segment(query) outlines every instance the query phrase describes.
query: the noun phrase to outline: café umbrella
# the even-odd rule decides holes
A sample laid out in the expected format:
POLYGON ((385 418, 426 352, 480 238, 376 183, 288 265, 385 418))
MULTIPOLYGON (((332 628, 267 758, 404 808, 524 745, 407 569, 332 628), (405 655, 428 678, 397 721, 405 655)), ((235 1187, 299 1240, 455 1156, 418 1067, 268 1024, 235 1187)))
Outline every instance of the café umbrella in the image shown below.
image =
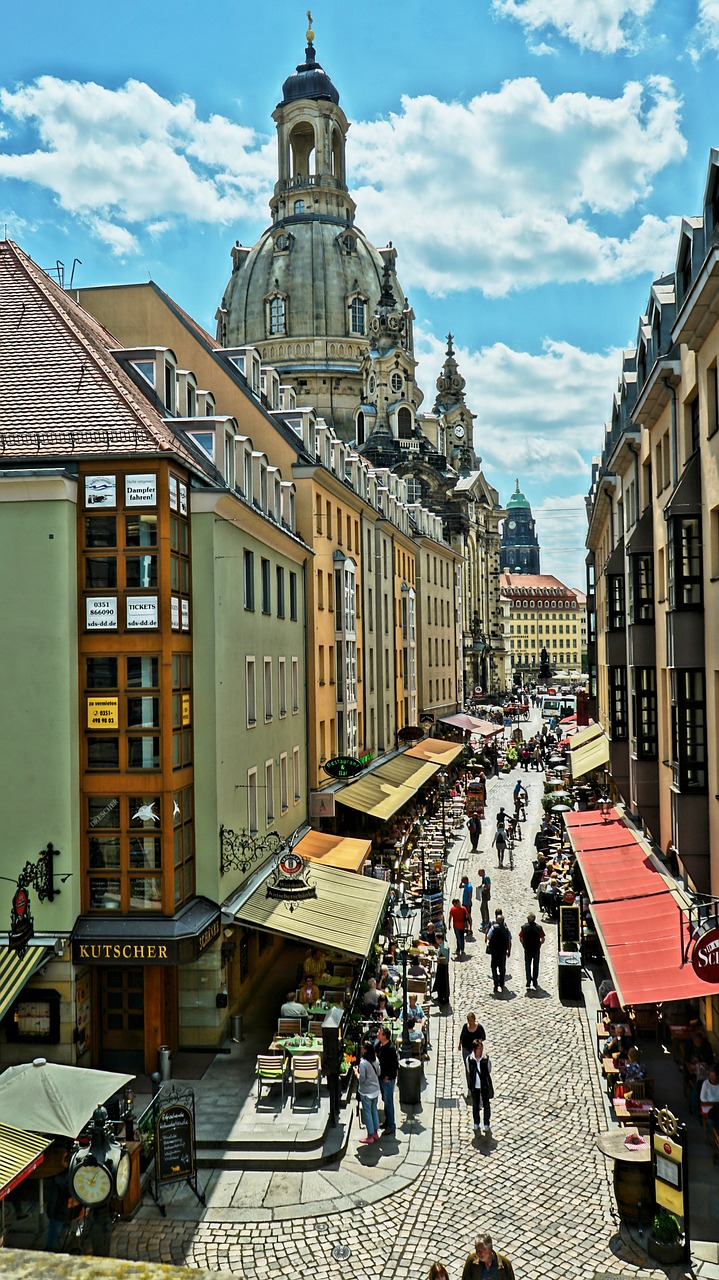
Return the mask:
POLYGON ((9 1067, 0 1076, 0 1124, 17 1124, 20 1117, 24 1128, 33 1132, 76 1138, 92 1116, 94 1110, 134 1078, 130 1075, 51 1063, 40 1057, 32 1062, 9 1067))

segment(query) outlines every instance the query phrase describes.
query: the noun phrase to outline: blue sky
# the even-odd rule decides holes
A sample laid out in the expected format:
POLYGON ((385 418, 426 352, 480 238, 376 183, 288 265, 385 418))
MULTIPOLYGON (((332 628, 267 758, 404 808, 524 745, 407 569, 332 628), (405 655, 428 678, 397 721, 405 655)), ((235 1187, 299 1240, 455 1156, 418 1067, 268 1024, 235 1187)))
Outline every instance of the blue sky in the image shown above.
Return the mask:
MULTIPOLYGON (((679 217, 699 211, 710 149, 719 136, 713 121, 719 47, 719 0, 449 0, 441 6, 421 0, 395 0, 394 5, 321 0, 313 9, 317 56, 333 79, 351 122, 347 160, 359 224, 378 245, 391 239, 399 251, 398 273, 416 313, 420 381, 430 406, 448 329, 454 333, 485 472, 506 501, 518 476, 538 519, 545 571, 583 586, 584 497, 592 454, 599 453, 625 346, 633 345, 652 278, 674 266, 679 217)), ((303 55, 306 5, 283 0, 264 5, 219 2, 102 6, 77 0, 67 7, 31 0, 5 13, 0 58, 0 223, 45 268, 59 258, 83 285, 154 278, 210 329, 229 271, 229 249, 236 238, 251 245, 267 222, 267 201, 275 173, 273 110, 283 81, 303 55)))

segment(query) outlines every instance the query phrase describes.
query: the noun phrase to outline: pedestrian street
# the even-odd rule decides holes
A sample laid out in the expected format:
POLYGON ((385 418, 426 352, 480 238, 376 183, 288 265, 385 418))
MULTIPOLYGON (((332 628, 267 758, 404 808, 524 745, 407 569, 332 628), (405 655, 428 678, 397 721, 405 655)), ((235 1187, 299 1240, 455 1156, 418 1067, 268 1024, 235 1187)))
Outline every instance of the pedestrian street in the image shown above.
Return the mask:
POLYGON ((611 1188, 609 1167, 594 1145, 594 1135, 607 1127, 589 1022, 583 1007, 559 1004, 556 992, 556 924, 547 924, 537 992, 526 993, 519 929, 536 902, 529 889, 534 835, 540 816, 541 775, 520 773, 529 793, 528 819, 515 850, 515 870, 499 869, 488 853, 498 807, 511 808, 517 771, 490 781, 487 814, 477 856, 470 853, 467 835, 453 848, 448 898, 466 872, 475 885, 477 868, 484 864, 492 879, 491 913, 501 906, 514 938, 505 991, 494 995, 482 934, 468 942, 465 960, 451 960, 451 1013, 444 1017, 431 1008, 432 1051, 420 1122, 399 1118, 396 1143, 363 1148, 357 1144, 363 1133, 355 1120, 344 1160, 311 1173, 221 1172, 210 1179, 207 1210, 196 1213, 176 1203, 164 1221, 150 1205, 132 1223, 119 1225, 113 1238, 116 1255, 228 1270, 252 1280, 311 1275, 360 1280, 376 1276, 421 1280, 433 1260, 444 1261, 452 1280, 457 1280, 478 1232, 490 1231, 496 1247, 510 1256, 518 1280, 665 1276, 665 1271, 653 1271, 619 1223, 611 1188), (495 1089, 490 1136, 475 1135, 466 1099, 464 1067, 457 1049, 459 1031, 470 1009, 485 1027, 495 1089))

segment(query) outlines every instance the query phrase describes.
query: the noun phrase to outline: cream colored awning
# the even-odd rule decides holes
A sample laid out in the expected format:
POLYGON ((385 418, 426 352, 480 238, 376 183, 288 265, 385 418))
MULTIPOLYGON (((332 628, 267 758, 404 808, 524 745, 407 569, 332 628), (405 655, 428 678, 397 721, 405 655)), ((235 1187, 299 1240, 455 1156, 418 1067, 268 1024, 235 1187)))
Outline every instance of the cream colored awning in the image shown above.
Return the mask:
POLYGON ((48 947, 29 947, 22 957, 6 946, 0 949, 0 1018, 5 1014, 32 975, 44 962, 48 954, 48 947))
POLYGON ((4 1199, 14 1187, 33 1171, 43 1160, 45 1150, 51 1145, 52 1139, 8 1125, 0 1124, 0 1200, 4 1199))
POLYGON ((414 797, 415 789, 411 786, 397 786, 382 778, 378 771, 363 777, 334 793, 336 801, 373 817, 386 821, 414 797))
POLYGON ((569 758, 572 778, 575 779, 593 770, 603 767, 609 760, 609 741, 601 726, 595 724, 577 732, 571 739, 569 745, 569 758))
POLYGON ((235 912, 237 922, 320 947, 330 948, 355 956, 367 956, 381 923, 389 890, 387 883, 314 862, 307 870, 309 883, 317 888, 317 897, 298 900, 291 911, 286 903, 267 896, 267 877, 235 912))
POLYGON ((371 776, 380 777, 391 784, 405 786, 413 788, 415 792, 438 772, 440 768, 439 764, 427 763, 416 757, 409 757, 405 752, 382 764, 371 776))
POLYGON ((433 762, 442 767, 451 764, 463 749, 463 745, 436 738, 426 738, 405 752, 406 756, 433 762))
POLYGON ((303 858, 329 866, 353 872, 359 872, 367 858, 371 849, 371 840, 338 836, 311 830, 294 846, 294 852, 303 858))

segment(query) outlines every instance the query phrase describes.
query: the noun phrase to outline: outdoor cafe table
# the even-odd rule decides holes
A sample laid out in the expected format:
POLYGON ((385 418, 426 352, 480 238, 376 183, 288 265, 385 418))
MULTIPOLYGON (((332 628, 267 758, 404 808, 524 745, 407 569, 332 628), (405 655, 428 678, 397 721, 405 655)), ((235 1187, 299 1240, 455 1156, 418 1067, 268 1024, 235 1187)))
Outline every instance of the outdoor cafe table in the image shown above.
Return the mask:
POLYGON ((627 1102, 626 1098, 613 1098, 612 1105, 619 1125, 634 1124, 648 1124, 651 1112, 654 1106, 653 1099, 647 1099, 637 1100, 632 1106, 627 1102))
POLYGON ((318 1020, 325 1018, 330 1010, 336 1008, 342 1008, 343 1006, 338 1004, 334 1004, 330 1006, 323 1004, 310 1007, 307 1010, 307 1014, 312 1018, 318 1020))
POLYGON ((271 1044, 269 1051, 280 1049, 292 1057, 304 1054, 313 1054, 322 1057, 323 1042, 321 1037, 293 1036, 275 1038, 271 1044))

